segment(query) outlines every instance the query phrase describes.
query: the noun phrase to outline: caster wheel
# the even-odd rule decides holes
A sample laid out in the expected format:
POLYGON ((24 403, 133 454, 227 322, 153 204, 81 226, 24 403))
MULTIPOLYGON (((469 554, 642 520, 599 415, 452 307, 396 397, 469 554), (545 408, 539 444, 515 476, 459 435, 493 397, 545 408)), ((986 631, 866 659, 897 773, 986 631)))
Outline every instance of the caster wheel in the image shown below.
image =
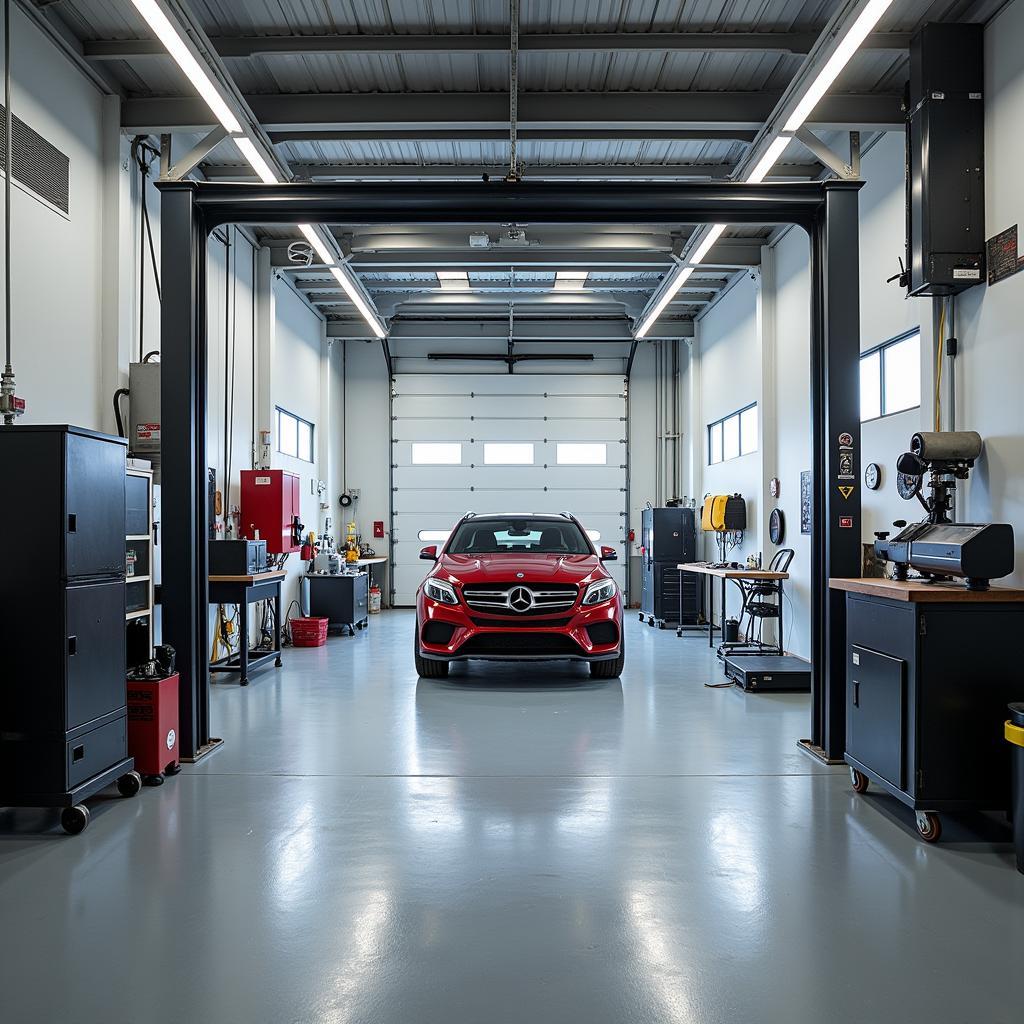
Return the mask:
POLYGON ((639 621, 642 622, 644 621, 644 614, 641 612, 639 615, 639 621))
POLYGON ((279 668, 283 666, 283 662, 281 658, 277 658, 276 660, 275 658, 275 667, 279 668))
POLYGON ((664 622, 659 620, 657 624, 657 628, 660 630, 665 630, 666 626, 664 622))
POLYGON ((648 617, 647 624, 652 627, 654 626, 654 618, 652 617, 648 617))
POLYGON ((917 828, 922 839, 929 843, 936 843, 939 839, 941 835, 941 821, 938 815, 933 812, 919 811, 916 814, 916 822, 917 828))
POLYGON ((85 805, 78 805, 61 810, 61 826, 68 835, 77 835, 84 831, 88 825, 91 817, 89 810, 85 805))
POLYGON ((244 687, 249 685, 249 681, 248 678, 242 678, 240 681, 240 685, 244 687))
POLYGON ((682 630, 681 629, 677 629, 676 634, 677 638, 681 638, 683 634, 682 630))
POLYGON ((167 766, 164 771, 166 776, 175 776, 182 771, 182 767, 179 763, 175 763, 167 766))
POLYGON ((148 775, 143 778, 143 784, 148 787, 157 787, 163 785, 165 780, 163 774, 156 774, 154 775, 148 775))
POLYGON ((132 771, 121 777, 117 780, 117 787, 120 794, 124 797, 134 797, 141 790, 142 784, 142 777, 138 772, 132 771))
POLYGON ((850 773, 852 786, 855 792, 859 793, 863 793, 867 792, 869 785, 869 778, 857 769, 851 768, 850 773))

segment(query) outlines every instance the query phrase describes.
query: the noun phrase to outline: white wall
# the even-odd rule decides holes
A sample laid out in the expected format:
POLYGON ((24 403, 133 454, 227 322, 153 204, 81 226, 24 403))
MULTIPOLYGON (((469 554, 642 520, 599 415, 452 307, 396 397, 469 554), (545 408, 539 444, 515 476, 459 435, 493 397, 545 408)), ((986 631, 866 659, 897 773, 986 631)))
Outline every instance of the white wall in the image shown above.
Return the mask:
MULTIPOLYGON (((110 397, 104 378, 102 231, 106 195, 103 162, 103 97, 88 82, 16 6, 12 11, 12 111, 70 158, 70 216, 59 214, 16 184, 12 191, 12 330, 13 360, 19 395, 28 401, 23 423, 68 422, 95 429, 112 425, 110 397)), ((0 245, 0 273, 4 254, 0 245)))
MULTIPOLYGON (((748 555, 760 550, 757 525, 761 507, 761 456, 760 451, 708 466, 708 440, 706 426, 760 400, 761 382, 761 344, 757 316, 759 274, 753 272, 742 276, 698 323, 697 331, 700 359, 700 398, 702 429, 694 431, 694 460, 701 468, 701 485, 698 501, 706 494, 740 494, 746 499, 748 529, 744 532, 743 541, 728 553, 728 559, 744 562, 748 555)), ((714 534, 704 534, 703 539, 704 558, 718 560, 714 534)), ((728 600, 731 614, 738 612, 739 595, 730 588, 728 600)))
MULTIPOLYGON (((1008 522, 1015 526, 1017 570, 1011 582, 1024 585, 1024 418, 1021 399, 1024 365, 1024 273, 1020 273, 991 287, 981 285, 966 292, 958 299, 961 357, 958 361, 958 428, 979 430, 985 439, 985 452, 968 486, 963 519, 1008 522)), ((1024 193, 1020 181, 1020 169, 1024 164, 1024 61, 1024 0, 1014 0, 986 29, 986 234, 987 238, 1011 225, 1024 223, 1024 193)))

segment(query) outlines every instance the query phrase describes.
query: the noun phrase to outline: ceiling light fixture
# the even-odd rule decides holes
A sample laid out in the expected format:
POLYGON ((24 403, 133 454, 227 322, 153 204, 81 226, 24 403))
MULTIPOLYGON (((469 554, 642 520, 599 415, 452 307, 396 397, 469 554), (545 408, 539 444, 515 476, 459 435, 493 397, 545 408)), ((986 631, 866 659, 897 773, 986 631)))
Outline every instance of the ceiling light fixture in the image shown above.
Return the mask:
POLYGON ((588 277, 589 271, 583 271, 572 270, 568 271, 556 271, 554 287, 557 290, 567 290, 578 291, 583 289, 588 277))
POLYGON ((276 184, 280 182, 280 178, 270 166, 251 139, 246 136, 240 136, 233 140, 262 181, 266 184, 276 184))
POLYGON ((242 127, 211 78, 206 73, 185 42, 155 0, 132 0, 133 4, 209 107, 223 127, 230 133, 242 132, 242 127))
POLYGON ((671 301, 685 282, 694 271, 695 267, 685 266, 678 269, 675 277, 668 285, 652 309, 644 319, 636 333, 635 338, 643 339, 665 308, 671 301))
POLYGON ((885 12, 894 0, 870 0, 838 45, 836 49, 805 92, 784 125, 784 131, 793 132, 799 129, 885 12))
POLYGON ((749 183, 758 183, 762 182, 787 147, 790 141, 790 136, 779 136, 773 140, 758 163, 745 179, 749 183))
POLYGON ((714 224, 689 257, 687 262, 691 264, 700 264, 708 254, 711 248, 725 230, 727 225, 723 224, 714 224))
POLYGON ((329 267, 336 265, 337 261, 317 231, 312 225, 306 224, 299 224, 298 226, 300 231, 309 242, 323 263, 329 267))
POLYGON ((330 271, 372 330, 377 338, 385 338, 387 333, 382 327, 378 318, 364 297, 358 282, 354 278, 348 268, 343 266, 331 266, 330 271))
POLYGON ((436 273, 440 286, 444 290, 467 290, 469 286, 468 272, 464 271, 437 271, 436 273))

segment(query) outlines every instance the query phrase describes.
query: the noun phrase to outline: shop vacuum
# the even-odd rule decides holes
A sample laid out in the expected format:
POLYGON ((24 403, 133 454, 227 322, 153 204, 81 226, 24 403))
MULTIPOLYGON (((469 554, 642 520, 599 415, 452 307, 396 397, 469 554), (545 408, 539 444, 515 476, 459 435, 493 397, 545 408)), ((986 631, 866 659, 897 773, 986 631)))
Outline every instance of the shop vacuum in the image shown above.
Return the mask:
POLYGON ((142 775, 144 784, 151 786, 162 785, 165 776, 177 775, 181 769, 179 757, 179 677, 175 670, 175 651, 168 645, 157 645, 154 650, 154 658, 129 671, 127 693, 128 717, 128 748, 135 761, 136 770, 142 775))

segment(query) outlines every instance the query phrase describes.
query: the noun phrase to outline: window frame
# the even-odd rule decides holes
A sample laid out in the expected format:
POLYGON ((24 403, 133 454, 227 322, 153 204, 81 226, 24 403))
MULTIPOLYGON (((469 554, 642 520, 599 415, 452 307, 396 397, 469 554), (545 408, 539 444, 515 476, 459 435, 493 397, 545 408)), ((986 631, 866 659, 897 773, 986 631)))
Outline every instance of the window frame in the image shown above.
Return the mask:
POLYGON ((753 410, 757 410, 758 402, 754 401, 720 418, 710 422, 706 425, 707 459, 706 465, 714 466, 750 455, 755 454, 759 451, 760 440, 759 419, 755 448, 744 450, 743 425, 743 415, 753 410), (725 423, 736 419, 738 449, 736 454, 725 458, 725 423), (719 447, 719 459, 714 459, 714 453, 713 433, 716 428, 720 428, 721 443, 719 447))
MULTIPOLYGON (((920 345, 922 338, 921 326, 916 326, 863 351, 859 354, 858 371, 863 360, 877 354, 878 358, 878 375, 879 415, 859 420, 863 424, 922 408, 922 393, 919 385, 918 392, 918 400, 916 404, 890 412, 886 411, 885 400, 885 368, 886 364, 885 351, 907 341, 917 335, 919 347, 918 371, 920 372, 920 345)), ((858 384, 861 379, 858 374, 858 384)))
POLYGON ((410 443, 409 455, 410 465, 415 466, 460 466, 465 465, 464 443, 459 441, 414 441, 410 443), (442 446, 453 449, 458 447, 458 461, 453 461, 449 459, 442 460, 432 459, 421 460, 417 458, 417 450, 424 448, 438 448, 442 446))
POLYGON ((316 424, 278 405, 275 409, 276 449, 279 454, 313 465, 316 461, 316 424), (295 422, 296 451, 293 453, 286 451, 282 448, 282 436, 281 425, 282 417, 286 417, 295 422), (305 457, 299 450, 300 423, 309 428, 309 458, 305 457))
POLYGON ((560 466, 591 467, 605 467, 609 465, 608 458, 608 451, 609 443, 605 441, 555 441, 555 465, 560 466), (602 450, 603 458, 598 461, 594 460, 585 461, 573 460, 562 461, 562 447, 571 447, 576 448, 577 446, 602 450))
POLYGON ((537 441, 502 441, 490 440, 482 442, 481 457, 481 465, 488 467, 524 467, 537 466, 537 441), (511 454, 511 449, 524 448, 530 448, 530 461, 519 460, 505 461, 493 461, 488 458, 488 448, 501 448, 511 454))

